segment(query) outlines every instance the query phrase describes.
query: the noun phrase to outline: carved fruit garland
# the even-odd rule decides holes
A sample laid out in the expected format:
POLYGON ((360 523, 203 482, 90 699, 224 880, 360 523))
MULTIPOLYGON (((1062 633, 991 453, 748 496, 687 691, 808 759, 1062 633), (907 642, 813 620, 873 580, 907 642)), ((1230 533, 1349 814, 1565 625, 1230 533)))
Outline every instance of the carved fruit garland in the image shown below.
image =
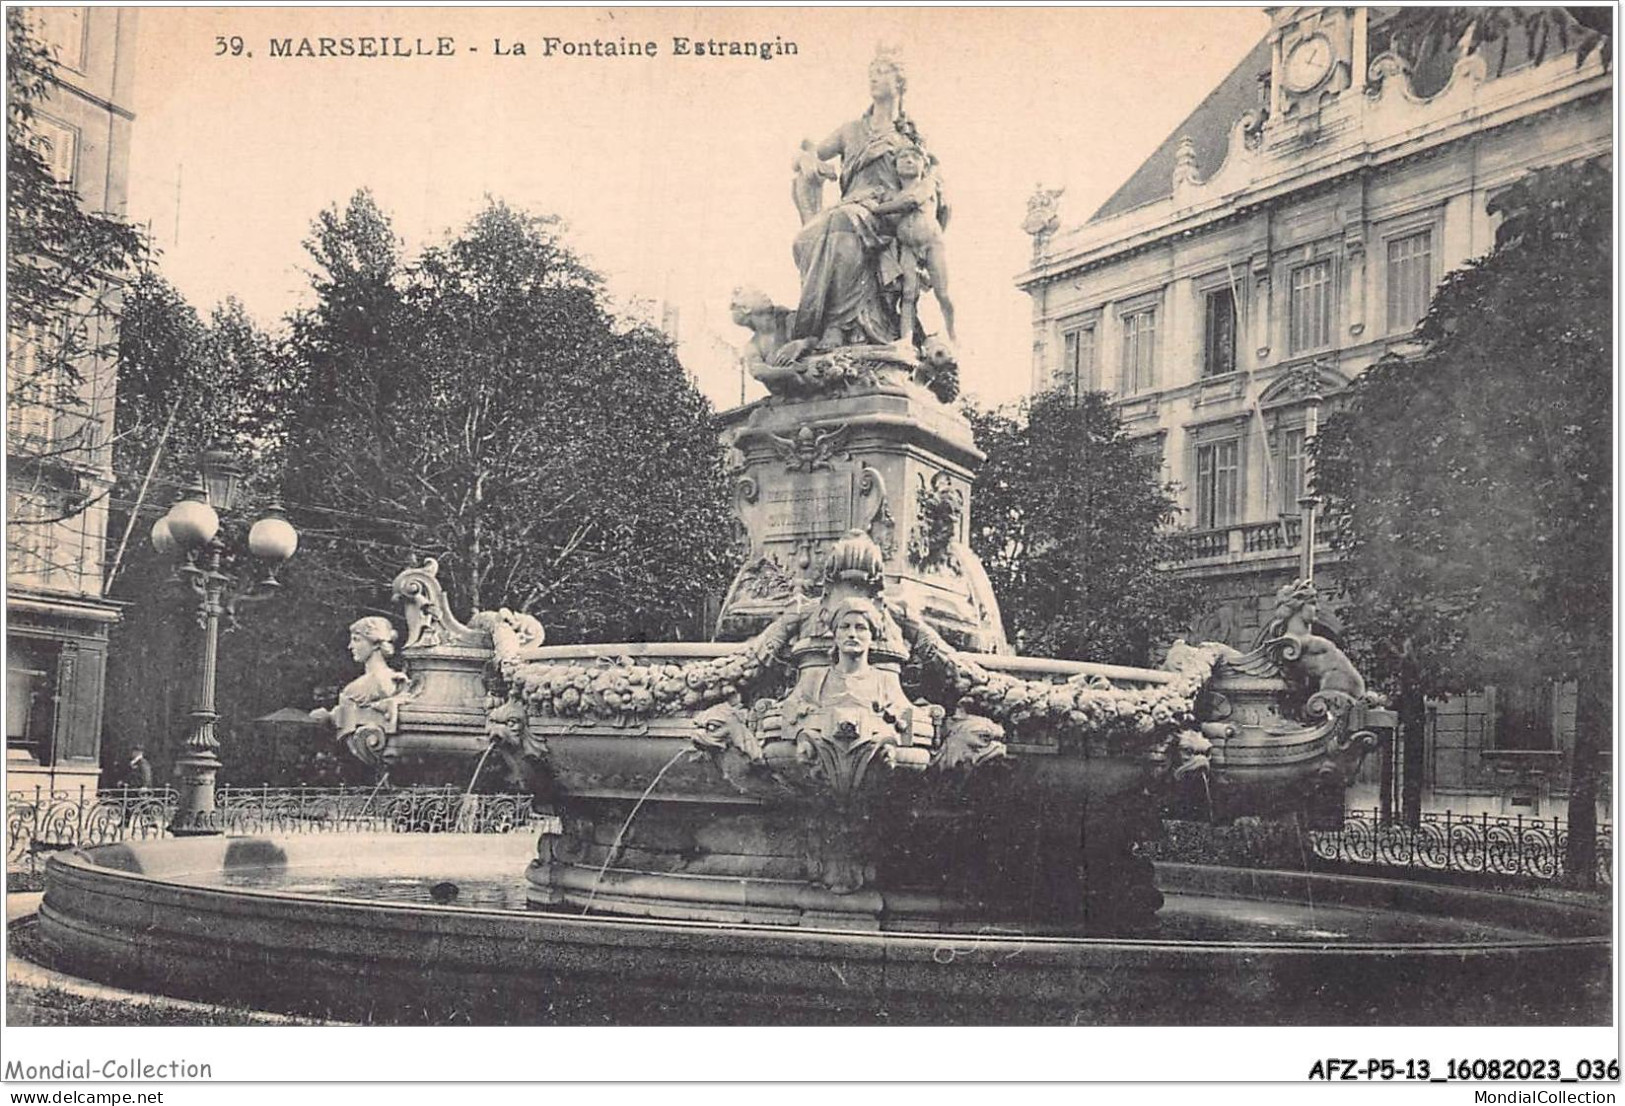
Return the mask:
POLYGON ((516 657, 497 656, 512 689, 537 714, 566 718, 598 719, 619 722, 670 716, 701 710, 720 703, 745 701, 747 692, 762 678, 798 631, 804 611, 788 610, 754 638, 724 656, 685 664, 644 665, 606 658, 596 666, 536 662, 519 664, 516 657))
POLYGON ((1170 649, 1164 668, 1176 677, 1171 682, 1142 688, 1117 688, 1099 676, 1076 677, 1062 684, 1025 680, 994 672, 954 652, 928 625, 909 619, 904 631, 914 638, 914 658, 935 674, 961 709, 1013 728, 1040 724, 1057 735, 1106 741, 1114 749, 1150 751, 1196 727, 1195 698, 1225 649, 1218 645, 1189 646, 1178 642, 1170 649))

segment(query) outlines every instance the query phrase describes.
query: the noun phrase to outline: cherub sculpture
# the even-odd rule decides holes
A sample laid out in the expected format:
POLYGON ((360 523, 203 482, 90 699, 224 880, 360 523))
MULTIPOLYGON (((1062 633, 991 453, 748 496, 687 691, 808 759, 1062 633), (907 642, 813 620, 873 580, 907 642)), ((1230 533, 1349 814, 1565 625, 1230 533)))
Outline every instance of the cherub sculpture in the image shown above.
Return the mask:
POLYGON ((912 347, 918 313, 918 302, 924 285, 931 288, 938 302, 949 339, 955 340, 954 309, 949 294, 946 250, 942 233, 947 221, 947 210, 942 201, 942 189, 935 172, 935 162, 918 145, 910 144, 900 147, 893 157, 899 185, 897 192, 873 207, 873 213, 880 216, 897 215, 896 237, 902 279, 900 304, 901 342, 912 347), (927 280, 921 282, 922 269, 927 280))

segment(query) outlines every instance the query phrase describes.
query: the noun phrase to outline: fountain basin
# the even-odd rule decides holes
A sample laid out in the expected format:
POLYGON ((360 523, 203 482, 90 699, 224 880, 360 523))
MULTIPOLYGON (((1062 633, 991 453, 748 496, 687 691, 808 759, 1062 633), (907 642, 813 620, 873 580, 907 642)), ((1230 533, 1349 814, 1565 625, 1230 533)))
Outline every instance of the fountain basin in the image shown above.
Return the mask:
POLYGON ((1165 902, 1155 933, 1134 940, 1035 936, 1016 924, 969 925, 967 932, 883 932, 592 916, 524 910, 527 886, 519 871, 535 845, 518 835, 371 835, 199 838, 104 846, 52 858, 38 924, 49 947, 77 974, 177 994, 357 1020, 485 1024, 1211 1024, 1221 1012, 1227 1024, 1609 1024, 1610 914, 1601 908, 1393 881, 1163 864, 1157 870, 1165 902), (436 905, 434 887, 450 882, 459 889, 451 904, 436 905))

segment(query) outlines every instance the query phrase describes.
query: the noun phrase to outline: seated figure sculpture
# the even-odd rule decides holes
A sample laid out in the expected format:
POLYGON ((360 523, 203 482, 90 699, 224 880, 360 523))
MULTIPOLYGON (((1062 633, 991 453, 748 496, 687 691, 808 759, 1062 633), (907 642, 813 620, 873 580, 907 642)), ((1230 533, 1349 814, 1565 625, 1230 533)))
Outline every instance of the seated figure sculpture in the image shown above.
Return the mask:
POLYGON ((1315 690, 1340 692, 1354 699, 1361 699, 1366 693, 1364 681, 1359 672, 1335 643, 1315 633, 1313 628, 1319 612, 1319 595, 1313 584, 1305 579, 1278 589, 1274 616, 1261 635, 1265 641, 1289 642, 1296 647, 1296 658, 1305 677, 1313 683, 1315 690))
POLYGON ((876 214, 877 205, 901 192, 894 156, 901 147, 920 145, 918 131, 903 109, 906 78, 900 55, 883 49, 869 68, 870 105, 859 118, 841 127, 809 151, 814 156, 804 165, 798 160, 797 173, 807 188, 822 187, 814 165, 839 157, 839 201, 834 207, 803 215, 805 221, 791 248, 802 282, 791 341, 780 354, 790 361, 807 353, 870 344, 888 346, 914 337, 901 330, 898 303, 902 275, 894 246, 898 216, 876 214))
POLYGON ((409 688, 409 676, 388 667, 387 658, 393 654, 396 631, 386 618, 368 615, 351 624, 349 635, 349 647, 352 658, 363 667, 363 674, 344 686, 333 708, 316 708, 310 715, 313 720, 331 723, 337 735, 357 758, 375 767, 387 766, 388 735, 396 729, 399 703, 409 688))

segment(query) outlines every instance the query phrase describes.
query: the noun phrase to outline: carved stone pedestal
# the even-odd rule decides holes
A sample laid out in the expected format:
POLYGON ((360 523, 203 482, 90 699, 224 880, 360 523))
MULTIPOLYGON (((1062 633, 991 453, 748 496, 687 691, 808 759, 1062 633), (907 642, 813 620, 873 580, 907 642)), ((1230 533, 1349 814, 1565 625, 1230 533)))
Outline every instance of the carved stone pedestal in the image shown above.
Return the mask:
POLYGON ((894 361, 847 350, 817 357, 808 370, 835 382, 813 396, 776 395, 723 415, 735 450, 735 498, 747 560, 724 599, 717 640, 734 641, 749 638, 784 610, 798 590, 815 591, 830 547, 850 529, 864 530, 884 554, 887 600, 909 605, 956 647, 980 653, 1008 652, 998 607, 982 567, 968 546, 970 494, 975 471, 982 461, 967 421, 914 379, 912 370, 894 361))

